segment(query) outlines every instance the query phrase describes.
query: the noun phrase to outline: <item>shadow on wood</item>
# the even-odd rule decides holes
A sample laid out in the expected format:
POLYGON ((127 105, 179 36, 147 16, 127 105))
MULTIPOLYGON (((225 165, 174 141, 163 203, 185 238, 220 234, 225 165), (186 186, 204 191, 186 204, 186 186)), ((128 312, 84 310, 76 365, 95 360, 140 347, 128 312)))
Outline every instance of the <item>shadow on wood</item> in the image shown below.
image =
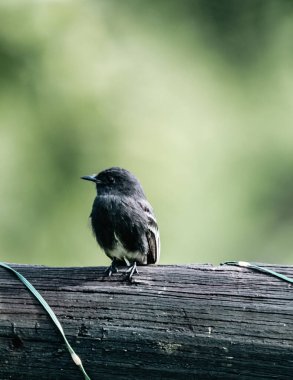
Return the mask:
MULTIPOLYGON (((92 380, 117 379, 121 380, 174 379, 292 379, 293 367, 293 295, 291 285, 269 276, 246 269, 227 266, 219 267, 203 265, 141 267, 133 285, 121 282, 120 273, 102 282, 104 268, 87 267, 83 268, 57 268, 22 265, 12 265, 36 287, 54 310, 63 326, 68 339, 81 359, 92 380)), ((42 308, 24 286, 11 274, 0 267, 0 379, 59 380, 84 378, 72 361, 58 332, 42 308)), ((270 266, 276 270, 293 277, 293 267, 270 266)))

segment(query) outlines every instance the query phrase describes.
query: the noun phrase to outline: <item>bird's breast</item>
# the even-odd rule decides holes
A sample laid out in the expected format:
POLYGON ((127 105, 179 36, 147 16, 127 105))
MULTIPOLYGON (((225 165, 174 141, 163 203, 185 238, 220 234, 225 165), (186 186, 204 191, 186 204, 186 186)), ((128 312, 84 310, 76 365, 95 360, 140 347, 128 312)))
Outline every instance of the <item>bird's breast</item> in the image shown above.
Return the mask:
POLYGON ((128 199, 113 197, 102 197, 98 196, 95 200, 91 216, 92 222, 92 227, 97 240, 102 249, 104 250, 108 257, 120 260, 126 258, 129 262, 136 261, 143 265, 147 260, 147 248, 146 231, 147 223, 140 206, 128 199))

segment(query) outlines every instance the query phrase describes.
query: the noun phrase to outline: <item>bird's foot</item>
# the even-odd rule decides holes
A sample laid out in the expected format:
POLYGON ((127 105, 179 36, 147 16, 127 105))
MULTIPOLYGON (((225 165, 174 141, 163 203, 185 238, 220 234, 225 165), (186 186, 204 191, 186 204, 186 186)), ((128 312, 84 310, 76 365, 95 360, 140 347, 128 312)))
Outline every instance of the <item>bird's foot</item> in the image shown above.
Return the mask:
POLYGON ((106 269, 104 273, 103 278, 107 277, 111 277, 112 275, 113 274, 118 272, 118 268, 117 268, 115 260, 113 260, 110 266, 106 269))
POLYGON ((139 274, 139 273, 137 269, 137 265, 135 261, 127 270, 124 275, 123 278, 124 281, 129 281, 127 282, 133 283, 133 277, 135 274, 139 274))

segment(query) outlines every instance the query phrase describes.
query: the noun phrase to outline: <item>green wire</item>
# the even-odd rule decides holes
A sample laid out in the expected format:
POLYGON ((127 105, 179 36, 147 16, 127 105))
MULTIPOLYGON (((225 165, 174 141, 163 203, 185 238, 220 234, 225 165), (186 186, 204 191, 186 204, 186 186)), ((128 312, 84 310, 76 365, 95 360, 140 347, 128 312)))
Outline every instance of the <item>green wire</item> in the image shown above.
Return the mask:
POLYGON ((85 380, 91 380, 87 374, 84 368, 81 360, 75 352, 69 343, 66 337, 63 329, 57 317, 51 308, 45 300, 41 295, 35 288, 25 277, 8 265, 4 263, 0 262, 0 265, 10 271, 19 278, 22 283, 26 286, 39 302, 43 307, 50 317, 60 332, 62 336, 68 350, 71 355, 72 359, 82 372, 84 376, 85 380))
POLYGON ((252 263, 241 261, 228 261, 230 262, 226 262, 219 264, 222 265, 230 265, 244 267, 250 268, 260 272, 266 273, 290 283, 293 283, 293 279, 277 272, 260 266, 254 263, 252 263))

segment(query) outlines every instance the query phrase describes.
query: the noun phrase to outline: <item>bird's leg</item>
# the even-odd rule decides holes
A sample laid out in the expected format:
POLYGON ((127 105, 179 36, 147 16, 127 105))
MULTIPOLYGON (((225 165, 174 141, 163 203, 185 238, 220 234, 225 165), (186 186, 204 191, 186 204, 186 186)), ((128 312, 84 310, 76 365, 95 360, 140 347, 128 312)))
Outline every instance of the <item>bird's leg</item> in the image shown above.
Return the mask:
POLYGON ((114 257, 112 261, 110 266, 108 267, 104 273, 104 276, 102 277, 111 277, 113 273, 117 273, 118 271, 118 269, 116 263, 116 258, 114 257))
POLYGON ((131 265, 128 259, 124 256, 123 259, 127 267, 129 267, 131 265))
POLYGON ((138 270, 137 269, 137 265, 135 261, 134 262, 130 267, 129 267, 125 273, 124 278, 125 281, 130 281, 128 282, 132 283, 132 278, 134 274, 139 274, 138 270))

